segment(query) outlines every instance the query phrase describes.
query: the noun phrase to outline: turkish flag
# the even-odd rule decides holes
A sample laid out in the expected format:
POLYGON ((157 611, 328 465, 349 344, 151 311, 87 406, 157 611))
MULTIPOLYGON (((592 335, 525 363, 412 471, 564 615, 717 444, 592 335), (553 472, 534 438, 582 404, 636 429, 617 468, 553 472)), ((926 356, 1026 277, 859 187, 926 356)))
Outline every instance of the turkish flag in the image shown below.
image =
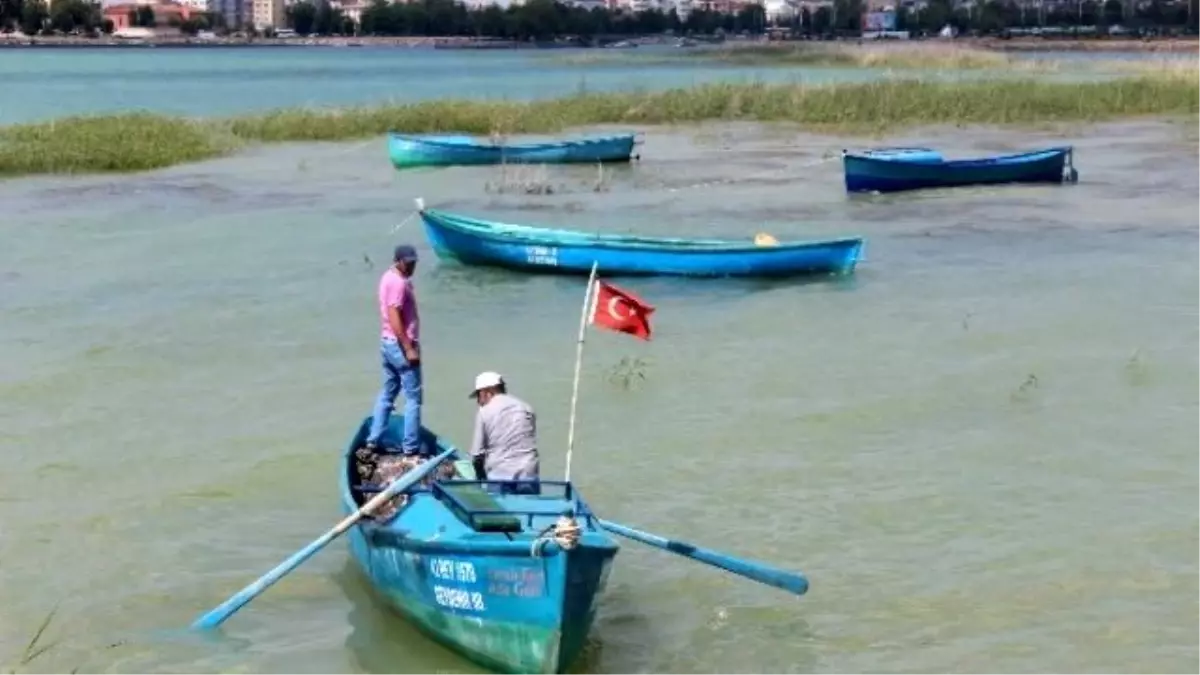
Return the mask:
POLYGON ((629 334, 648 341, 651 335, 650 315, 655 311, 654 307, 644 302, 636 295, 600 280, 596 280, 595 298, 590 319, 591 323, 614 331, 629 334))

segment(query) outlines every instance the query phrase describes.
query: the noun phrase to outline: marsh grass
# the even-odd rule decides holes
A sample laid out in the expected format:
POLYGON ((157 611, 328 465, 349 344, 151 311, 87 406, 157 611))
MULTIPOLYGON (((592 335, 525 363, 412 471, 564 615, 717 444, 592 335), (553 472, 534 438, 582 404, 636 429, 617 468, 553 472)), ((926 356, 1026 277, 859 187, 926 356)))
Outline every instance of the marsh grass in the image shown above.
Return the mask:
POLYGON ((495 181, 488 181, 485 185, 485 192, 499 194, 514 193, 528 195, 547 195, 563 191, 561 186, 557 187, 552 183, 546 165, 507 164, 498 165, 496 171, 499 175, 495 181))
POLYGON ((141 171, 220 156, 245 143, 363 139, 395 131, 412 133, 455 132, 505 139, 510 135, 560 132, 566 128, 606 124, 657 125, 726 120, 800 123, 816 131, 840 134, 875 133, 908 126, 949 124, 1032 125, 1056 122, 1088 122, 1144 115, 1195 115, 1200 107, 1200 85, 1194 63, 1190 69, 1178 67, 1098 82, 1052 82, 1034 78, 974 80, 952 82, 893 78, 864 83, 811 86, 795 84, 715 84, 657 92, 578 93, 558 99, 535 101, 440 101, 339 109, 289 109, 225 120, 197 121, 143 114, 64 119, 45 123, 0 128, 0 175, 141 171))
POLYGON ((936 43, 875 43, 863 44, 804 42, 738 45, 733 44, 716 47, 646 54, 604 51, 551 58, 571 65, 594 65, 699 62, 746 66, 803 66, 937 70, 1016 69, 1031 71, 1054 70, 1058 68, 1055 62, 1015 58, 999 52, 959 45, 936 43))
POLYGON ((631 390, 646 380, 646 372, 649 366, 647 361, 639 357, 622 357, 622 359, 609 370, 607 379, 611 383, 626 391, 631 390))
POLYGON ((109 116, 87 117, 70 117, 48 122, 0 128, 0 174, 26 174, 92 172, 129 172, 149 170, 219 156, 238 146, 238 142, 214 124, 152 114, 132 113, 109 116))
POLYGON ((57 606, 50 611, 34 633, 31 639, 18 658, 15 664, 10 666, 9 672, 14 675, 22 668, 26 667, 38 658, 56 647, 58 643, 57 641, 45 641, 44 637, 57 612, 57 606))
POLYGON ((1170 80, 1196 81, 1200 74, 1200 62, 1193 59, 1167 58, 1153 58, 1136 60, 1122 60, 1114 59, 1101 61, 1101 67, 1114 72, 1147 76, 1170 80))
POLYGON ((650 93, 581 94, 537 103, 462 101, 329 111, 285 111, 234 121, 231 130, 242 139, 258 141, 336 140, 380 135, 394 129, 409 132, 458 132, 486 134, 498 126, 510 134, 558 132, 566 128, 604 124, 676 124, 715 120, 785 121, 816 126, 828 131, 858 132, 922 124, 1013 124, 1055 121, 1090 121, 1137 115, 1197 113, 1199 88, 1197 82, 1175 77, 1147 76, 1102 82, 1067 83, 1024 80, 945 82, 894 79, 867 83, 820 86, 749 84, 716 84, 650 93))

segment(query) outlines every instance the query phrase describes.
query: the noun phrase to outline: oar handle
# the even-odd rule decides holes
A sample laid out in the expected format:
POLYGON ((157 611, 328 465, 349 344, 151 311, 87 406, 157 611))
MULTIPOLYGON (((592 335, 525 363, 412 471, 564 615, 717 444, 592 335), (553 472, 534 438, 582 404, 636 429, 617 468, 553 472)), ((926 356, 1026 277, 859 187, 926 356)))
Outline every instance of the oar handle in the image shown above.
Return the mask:
POLYGON ((455 454, 456 450, 451 448, 393 481, 388 487, 340 522, 333 528, 290 557, 266 574, 247 586, 220 605, 200 617, 192 624, 193 628, 209 629, 218 626, 242 607, 309 558, 364 517, 395 496, 406 490, 426 476, 443 461, 455 454))
POLYGON ((806 594, 809 585, 807 579, 802 575, 759 563, 741 559, 718 552, 698 547, 688 543, 664 538, 609 521, 597 519, 602 527, 618 535, 698 561, 714 566, 763 584, 771 586, 799 595, 806 594))

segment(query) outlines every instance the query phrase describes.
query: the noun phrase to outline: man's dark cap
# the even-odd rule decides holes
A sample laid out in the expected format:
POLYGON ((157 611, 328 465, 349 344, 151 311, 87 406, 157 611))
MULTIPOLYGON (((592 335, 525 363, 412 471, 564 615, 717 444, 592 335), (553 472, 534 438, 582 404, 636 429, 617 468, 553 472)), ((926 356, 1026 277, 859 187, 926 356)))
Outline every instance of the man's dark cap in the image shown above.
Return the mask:
POLYGON ((416 250, 413 246, 406 244, 402 244, 395 247, 393 259, 394 262, 417 261, 418 257, 416 250))

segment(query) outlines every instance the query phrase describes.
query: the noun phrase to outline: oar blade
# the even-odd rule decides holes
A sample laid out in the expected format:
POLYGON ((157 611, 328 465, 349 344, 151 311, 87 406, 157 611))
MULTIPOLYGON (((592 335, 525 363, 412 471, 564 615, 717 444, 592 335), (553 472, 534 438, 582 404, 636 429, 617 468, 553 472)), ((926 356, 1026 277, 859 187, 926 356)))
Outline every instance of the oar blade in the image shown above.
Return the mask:
POLYGON ((798 595, 803 595, 807 592, 809 584, 807 579, 804 575, 780 569, 766 564, 749 561, 687 543, 636 530, 620 524, 605 520, 599 520, 601 526, 615 534, 701 562, 711 565, 754 581, 798 595))
POLYGON ((242 607, 327 545, 363 517, 425 477, 443 461, 455 454, 454 448, 448 450, 406 473, 361 507, 358 511, 342 520, 333 528, 294 554, 267 573, 235 594, 220 605, 201 616, 193 622, 192 629, 211 629, 217 627, 242 607))

